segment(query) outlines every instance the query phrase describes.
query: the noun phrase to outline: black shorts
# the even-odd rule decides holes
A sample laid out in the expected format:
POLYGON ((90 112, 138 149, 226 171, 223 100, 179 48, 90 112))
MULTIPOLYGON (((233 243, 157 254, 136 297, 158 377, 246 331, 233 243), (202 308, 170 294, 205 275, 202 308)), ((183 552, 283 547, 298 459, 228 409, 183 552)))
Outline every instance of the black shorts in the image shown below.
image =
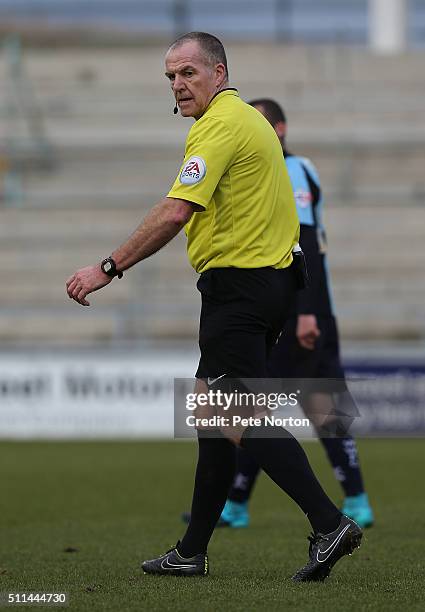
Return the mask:
POLYGON ((296 288, 295 272, 292 265, 287 268, 278 270, 270 267, 254 269, 224 268, 208 270, 200 275, 197 285, 202 297, 199 337, 201 355, 196 378, 216 378, 226 376, 226 378, 267 378, 267 361, 270 351, 290 314, 294 311, 296 288))
POLYGON ((289 378, 315 378, 344 380, 344 373, 340 359, 338 332, 335 317, 331 316, 317 317, 318 326, 321 332, 312 351, 301 347, 296 336, 297 317, 291 317, 286 323, 278 342, 271 352, 268 367, 270 377, 289 378))

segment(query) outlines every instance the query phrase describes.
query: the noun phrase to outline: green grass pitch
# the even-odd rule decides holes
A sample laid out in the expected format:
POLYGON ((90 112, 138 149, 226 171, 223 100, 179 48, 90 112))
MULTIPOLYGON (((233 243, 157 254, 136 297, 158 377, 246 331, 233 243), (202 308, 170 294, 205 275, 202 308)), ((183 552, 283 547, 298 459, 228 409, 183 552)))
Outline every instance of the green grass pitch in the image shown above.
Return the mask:
MULTIPOLYGON (((322 584, 295 584, 290 581, 291 574, 306 561, 309 524, 294 503, 263 475, 260 480, 252 503, 252 526, 245 530, 216 530, 209 550, 211 575, 207 578, 166 578, 143 575, 139 568, 142 560, 162 553, 174 544, 184 531, 179 519, 181 511, 189 508, 196 451, 195 444, 182 442, 76 443, 0 443, 0 592, 68 592, 70 610, 105 611, 149 610, 158 611, 272 611, 289 610, 312 611, 423 610, 424 594, 425 489, 425 440, 366 440, 359 443, 367 484, 376 515, 376 526, 365 533, 362 548, 339 562, 328 580, 322 584)), ((305 447, 325 487, 336 501, 340 502, 341 494, 319 444, 311 443, 305 447)))

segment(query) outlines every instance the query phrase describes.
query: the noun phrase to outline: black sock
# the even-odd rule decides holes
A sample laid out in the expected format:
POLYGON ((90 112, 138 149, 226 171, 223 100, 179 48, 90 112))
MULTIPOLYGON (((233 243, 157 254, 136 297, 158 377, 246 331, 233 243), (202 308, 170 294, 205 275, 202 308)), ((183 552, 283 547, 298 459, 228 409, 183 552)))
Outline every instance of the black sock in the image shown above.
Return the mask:
POLYGON ((238 447, 237 452, 236 471, 231 488, 227 497, 232 501, 243 503, 248 501, 260 470, 261 469, 256 460, 245 450, 238 447))
POLYGON ((226 439, 218 432, 212 432, 215 437, 211 437, 211 432, 200 432, 198 438, 199 450, 190 520, 186 533, 178 547, 178 551, 185 559, 206 551, 210 539, 224 506, 235 471, 235 460, 236 450, 234 445, 226 439))
POLYGON ((328 497, 317 480, 309 464, 306 454, 296 439, 287 431, 279 427, 264 426, 258 427, 253 426, 247 428, 244 433, 241 442, 242 447, 249 451, 269 477, 297 503, 306 515, 311 524, 314 531, 329 533, 335 530, 340 523, 341 513, 328 497))
POLYGON ((362 476, 359 464, 356 442, 350 435, 343 438, 321 438, 321 442, 325 448, 330 461, 334 469, 335 476, 344 490, 346 496, 354 496, 364 492, 362 476))

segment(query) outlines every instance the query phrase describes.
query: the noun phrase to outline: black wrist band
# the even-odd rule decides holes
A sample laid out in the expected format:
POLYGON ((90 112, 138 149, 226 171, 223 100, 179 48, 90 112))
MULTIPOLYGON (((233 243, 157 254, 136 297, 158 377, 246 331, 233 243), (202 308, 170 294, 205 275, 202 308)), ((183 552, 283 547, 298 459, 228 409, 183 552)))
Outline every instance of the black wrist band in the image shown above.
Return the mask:
POLYGON ((108 257, 102 261, 100 265, 103 272, 107 275, 112 278, 117 277, 120 279, 123 277, 123 272, 117 270, 115 261, 112 257, 108 257))

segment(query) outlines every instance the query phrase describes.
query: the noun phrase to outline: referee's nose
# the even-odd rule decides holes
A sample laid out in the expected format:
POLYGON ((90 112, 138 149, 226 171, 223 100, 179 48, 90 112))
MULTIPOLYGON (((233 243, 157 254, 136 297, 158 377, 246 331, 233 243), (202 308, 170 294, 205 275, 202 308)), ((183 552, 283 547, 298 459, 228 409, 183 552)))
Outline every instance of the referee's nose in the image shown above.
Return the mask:
POLYGON ((184 82, 180 75, 176 74, 172 85, 173 91, 176 93, 183 90, 184 88, 184 82))

